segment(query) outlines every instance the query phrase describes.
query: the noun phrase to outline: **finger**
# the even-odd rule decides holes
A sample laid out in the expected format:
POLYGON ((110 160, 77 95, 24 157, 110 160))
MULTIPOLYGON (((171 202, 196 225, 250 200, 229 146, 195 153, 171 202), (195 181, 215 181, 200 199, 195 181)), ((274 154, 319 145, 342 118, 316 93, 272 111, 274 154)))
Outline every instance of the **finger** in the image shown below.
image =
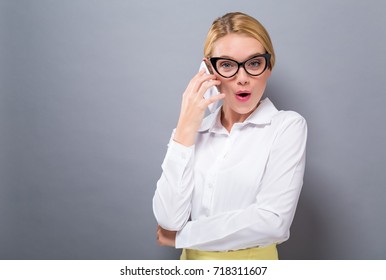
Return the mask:
POLYGON ((192 92, 194 87, 196 83, 196 80, 205 75, 206 73, 205 74, 205 69, 201 69, 197 74, 196 72, 196 75, 190 80, 186 89, 185 92, 192 92))
POLYGON ((158 237, 157 240, 158 245, 163 246, 165 246, 165 242, 166 242, 164 237, 162 235, 158 237))
POLYGON ((224 99, 226 95, 224 93, 220 93, 220 94, 209 97, 211 98, 205 99, 204 98, 204 102, 206 106, 208 106, 213 103, 218 101, 224 99))
POLYGON ((201 73, 201 71, 193 78, 188 86, 188 92, 193 94, 199 92, 202 86, 206 82, 213 80, 214 81, 216 80, 216 76, 211 74, 206 74, 205 72, 201 73))
POLYGON ((202 84, 209 81, 216 81, 217 79, 217 77, 216 76, 212 74, 208 74, 204 73, 204 74, 199 76, 195 81, 196 81, 196 85, 198 85, 197 91, 199 87, 201 87, 202 84))
POLYGON ((209 80, 207 81, 202 83, 202 84, 198 92, 199 97, 202 98, 208 89, 209 89, 214 86, 219 86, 221 83, 221 81, 217 80, 209 80))
POLYGON ((157 230, 157 243, 160 245, 162 245, 163 242, 162 241, 163 237, 161 231, 159 230, 157 230))

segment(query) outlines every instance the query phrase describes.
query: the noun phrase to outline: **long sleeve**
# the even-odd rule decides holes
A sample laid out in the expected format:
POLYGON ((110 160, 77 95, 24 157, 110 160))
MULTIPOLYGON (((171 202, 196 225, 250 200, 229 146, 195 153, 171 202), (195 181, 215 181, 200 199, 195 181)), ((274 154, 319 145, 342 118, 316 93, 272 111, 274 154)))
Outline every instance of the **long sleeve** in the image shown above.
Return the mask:
POLYGON ((193 168, 194 146, 186 147, 174 141, 173 139, 174 131, 168 145, 168 149, 162 165, 162 174, 157 183, 157 188, 153 200, 153 211, 159 225, 165 229, 170 230, 181 230, 186 223, 190 216, 191 206, 191 197, 194 183, 193 180, 193 168))
POLYGON ((305 153, 307 133, 307 126, 305 121, 300 115, 290 112, 282 123, 272 143, 263 175, 258 187, 258 192, 253 203, 244 209, 233 210, 190 221, 177 233, 176 248, 188 248, 211 251, 233 250, 284 242, 289 236, 289 229, 293 219, 302 185, 305 166, 305 153))

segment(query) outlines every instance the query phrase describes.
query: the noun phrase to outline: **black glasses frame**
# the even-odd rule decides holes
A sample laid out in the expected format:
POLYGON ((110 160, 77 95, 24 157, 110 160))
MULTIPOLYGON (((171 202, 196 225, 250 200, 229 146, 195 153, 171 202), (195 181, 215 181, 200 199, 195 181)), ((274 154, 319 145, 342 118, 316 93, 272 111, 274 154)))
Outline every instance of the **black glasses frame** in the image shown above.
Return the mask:
POLYGON ((266 69, 270 67, 270 62, 271 54, 267 53, 263 54, 260 54, 252 57, 248 59, 243 62, 239 62, 235 60, 227 58, 221 57, 213 57, 209 59, 213 67, 217 73, 221 76, 225 78, 231 78, 235 76, 238 72, 241 66, 243 67, 246 72, 247 73, 252 76, 258 76, 264 73, 266 69), (236 63, 238 67, 236 72, 233 75, 229 76, 225 76, 220 73, 219 72, 217 68, 217 61, 221 59, 231 61, 236 63), (249 73, 247 69, 245 67, 245 63, 249 61, 250 60, 257 58, 258 57, 264 57, 266 62, 265 66, 262 72, 256 75, 249 73))

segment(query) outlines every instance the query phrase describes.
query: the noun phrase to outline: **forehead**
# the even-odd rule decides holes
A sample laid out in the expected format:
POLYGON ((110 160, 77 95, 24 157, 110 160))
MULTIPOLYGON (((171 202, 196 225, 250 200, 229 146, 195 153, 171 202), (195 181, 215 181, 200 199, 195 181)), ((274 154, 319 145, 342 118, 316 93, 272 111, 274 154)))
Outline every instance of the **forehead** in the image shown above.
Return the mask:
POLYGON ((232 58, 236 60, 243 60, 253 55, 258 54, 262 54, 266 52, 262 44, 256 39, 252 37, 246 35, 242 35, 233 33, 230 33, 218 39, 214 44, 212 55, 214 57, 227 57, 232 58))

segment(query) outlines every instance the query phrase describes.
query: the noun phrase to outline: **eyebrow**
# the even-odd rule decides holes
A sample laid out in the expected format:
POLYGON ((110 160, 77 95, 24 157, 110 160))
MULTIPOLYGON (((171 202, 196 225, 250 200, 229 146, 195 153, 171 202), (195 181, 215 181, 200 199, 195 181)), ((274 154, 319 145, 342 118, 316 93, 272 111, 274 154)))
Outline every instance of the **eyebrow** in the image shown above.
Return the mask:
MULTIPOLYGON (((255 53, 247 57, 244 61, 245 61, 256 56, 261 55, 266 53, 262 53, 258 52, 256 53, 255 53)), ((237 61, 235 58, 230 56, 225 55, 223 56, 219 56, 217 57, 231 59, 237 61)))

